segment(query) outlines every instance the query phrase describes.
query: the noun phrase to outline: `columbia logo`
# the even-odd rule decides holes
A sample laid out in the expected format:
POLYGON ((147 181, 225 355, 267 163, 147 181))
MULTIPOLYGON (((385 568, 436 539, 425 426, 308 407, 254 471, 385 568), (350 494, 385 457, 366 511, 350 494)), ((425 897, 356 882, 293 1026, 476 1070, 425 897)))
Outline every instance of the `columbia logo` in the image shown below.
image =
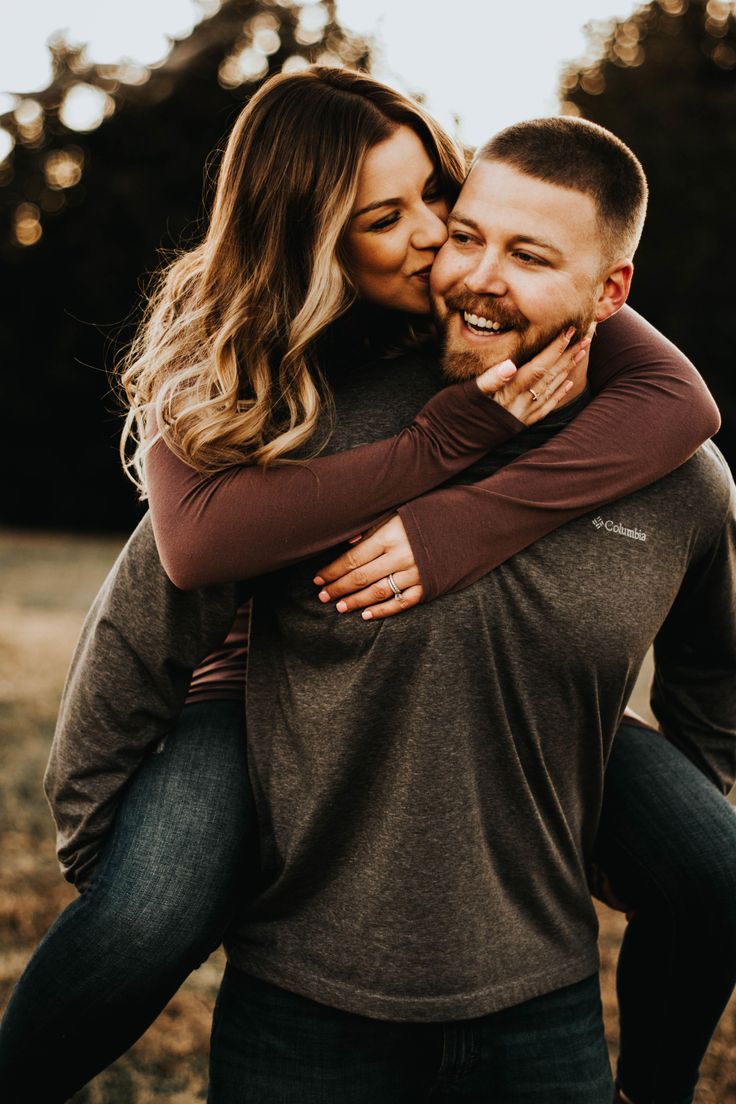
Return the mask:
POLYGON ((624 536, 630 539, 644 542, 648 539, 646 533, 636 527, 630 528, 609 519, 604 520, 600 515, 592 519, 592 524, 596 530, 604 530, 611 533, 624 536))

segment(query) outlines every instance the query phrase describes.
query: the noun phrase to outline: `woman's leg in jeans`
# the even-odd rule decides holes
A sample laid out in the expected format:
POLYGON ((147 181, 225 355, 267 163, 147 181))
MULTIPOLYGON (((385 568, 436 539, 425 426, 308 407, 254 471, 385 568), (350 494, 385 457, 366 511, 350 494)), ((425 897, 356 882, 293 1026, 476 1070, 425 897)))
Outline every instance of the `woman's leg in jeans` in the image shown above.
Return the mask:
POLYGON ((621 1046, 617 1077, 622 1090, 636 1104, 685 1104, 693 1099, 700 1063, 736 980, 736 811, 707 778, 659 733, 623 724, 617 735, 606 773, 603 807, 596 856, 615 893, 635 911, 625 933, 619 960, 617 982, 621 1029, 621 1046))
POLYGON ((17 986, 0 1029, 0 1098, 7 1104, 63 1101, 127 1049, 147 1028, 188 975, 218 945, 255 860, 256 840, 246 762, 244 704, 221 700, 188 705, 162 751, 147 758, 126 791, 91 887, 62 913, 35 952, 17 986))

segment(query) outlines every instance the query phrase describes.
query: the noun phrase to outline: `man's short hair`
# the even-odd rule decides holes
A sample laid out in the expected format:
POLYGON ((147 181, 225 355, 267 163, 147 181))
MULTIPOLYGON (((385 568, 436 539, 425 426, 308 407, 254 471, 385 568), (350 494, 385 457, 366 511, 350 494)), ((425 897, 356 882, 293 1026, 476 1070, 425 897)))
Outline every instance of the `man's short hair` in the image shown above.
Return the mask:
POLYGON ((628 146, 612 133, 599 125, 577 117, 561 116, 519 122, 502 130, 478 150, 476 158, 504 163, 532 177, 589 195, 596 203, 605 259, 606 263, 633 256, 641 235, 647 206, 648 188, 642 165, 628 146))

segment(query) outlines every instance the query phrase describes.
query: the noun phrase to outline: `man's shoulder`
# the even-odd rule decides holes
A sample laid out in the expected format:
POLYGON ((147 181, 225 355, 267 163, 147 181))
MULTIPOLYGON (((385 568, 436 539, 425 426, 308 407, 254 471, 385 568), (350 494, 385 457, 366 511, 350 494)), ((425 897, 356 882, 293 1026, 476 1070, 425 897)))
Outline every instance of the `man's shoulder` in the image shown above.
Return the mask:
POLYGON ((716 537, 726 524, 733 524, 736 517, 736 485, 728 464, 717 446, 711 441, 706 441, 688 461, 654 486, 653 490, 662 489, 667 508, 677 510, 692 528, 696 529, 701 541, 709 541, 716 537))
POLYGON ((705 501, 723 514, 733 507, 736 496, 736 485, 727 461, 713 441, 709 440, 703 444, 685 464, 677 471, 688 485, 698 489, 705 497, 705 501))

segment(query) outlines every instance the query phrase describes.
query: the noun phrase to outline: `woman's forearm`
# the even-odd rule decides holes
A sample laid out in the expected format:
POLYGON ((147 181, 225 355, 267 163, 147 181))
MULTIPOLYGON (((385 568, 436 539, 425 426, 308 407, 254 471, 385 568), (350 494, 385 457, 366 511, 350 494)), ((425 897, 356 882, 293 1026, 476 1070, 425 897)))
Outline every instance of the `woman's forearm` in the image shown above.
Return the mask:
POLYGON ((239 579, 248 579, 292 564, 351 537, 403 502, 436 487, 523 428, 523 424, 478 389, 473 380, 443 389, 427 403, 411 424, 395 437, 300 464, 267 468, 241 465, 206 478, 182 462, 161 440, 154 445, 147 462, 147 480, 155 535, 163 566, 175 585, 186 590, 239 579))

